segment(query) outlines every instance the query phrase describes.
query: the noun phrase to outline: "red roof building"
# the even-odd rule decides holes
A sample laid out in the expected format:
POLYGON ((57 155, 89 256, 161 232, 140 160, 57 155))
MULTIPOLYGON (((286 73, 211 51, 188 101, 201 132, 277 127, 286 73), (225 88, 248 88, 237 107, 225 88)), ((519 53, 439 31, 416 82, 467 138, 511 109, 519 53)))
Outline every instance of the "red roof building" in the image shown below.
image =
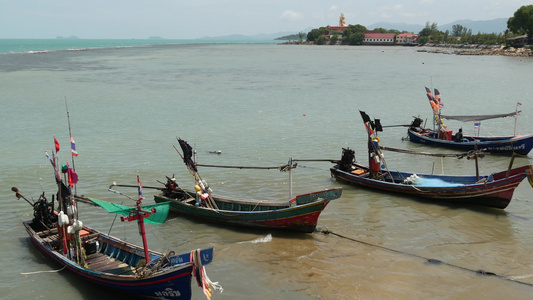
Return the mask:
POLYGON ((391 45, 395 44, 395 34, 393 33, 382 33, 375 31, 369 31, 365 32, 365 37, 363 41, 363 44, 372 45, 391 45))
POLYGON ((396 43, 400 45, 412 45, 417 43, 418 39, 418 35, 414 34, 406 33, 401 33, 403 34, 398 34, 396 37, 396 43))

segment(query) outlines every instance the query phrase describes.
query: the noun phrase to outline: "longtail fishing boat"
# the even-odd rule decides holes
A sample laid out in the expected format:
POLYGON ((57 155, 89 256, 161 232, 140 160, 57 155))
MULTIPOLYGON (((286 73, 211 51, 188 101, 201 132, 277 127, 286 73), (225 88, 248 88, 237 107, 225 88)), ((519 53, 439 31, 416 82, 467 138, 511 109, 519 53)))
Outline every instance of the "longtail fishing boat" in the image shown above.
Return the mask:
MULTIPOLYGON (((391 150, 391 148, 381 147, 376 133, 382 129, 379 120, 371 121, 366 112, 361 112, 368 134, 368 152, 369 166, 356 163, 354 151, 347 148, 343 149, 342 157, 330 171, 332 176, 339 180, 380 191, 434 200, 452 202, 459 204, 471 204, 503 209, 509 205, 515 189, 525 177, 529 176, 531 182, 532 164, 516 168, 512 168, 513 155, 508 170, 506 170, 486 175, 479 175, 476 167, 476 175, 443 175, 423 174, 411 172, 390 171, 380 150, 391 150)), ((462 155, 471 155, 476 161, 477 168, 477 153, 461 154, 462 155)), ((451 156, 447 154, 438 154, 420 153, 435 156, 451 156)), ((460 159, 459 154, 454 155, 460 159)))
MULTIPOLYGON (((34 219, 22 222, 31 242, 45 257, 59 264, 73 273, 90 282, 128 294, 135 296, 159 299, 190 299, 192 295, 191 286, 192 275, 196 278, 198 285, 202 287, 206 298, 211 299, 212 287, 221 288, 218 284, 210 281, 203 267, 212 261, 214 248, 199 249, 177 255, 174 251, 163 253, 148 249, 144 223, 161 224, 166 220, 169 211, 168 204, 155 204, 142 206, 142 186, 139 179, 139 198, 135 200, 135 206, 129 207, 74 195, 72 187, 78 181, 74 171, 64 164, 62 168, 64 179, 59 175, 55 154, 53 159, 47 155, 54 167, 55 179, 58 186, 58 191, 49 202, 43 192, 35 202, 22 195, 17 187, 11 188, 18 199, 23 199, 33 207, 34 219), (121 221, 137 221, 143 245, 139 246, 87 226, 80 220, 77 205, 80 201, 99 206, 110 212, 121 215, 121 221), (56 211, 56 201, 58 206, 56 211)), ((59 145, 56 140, 56 151, 59 151, 59 145)))
POLYGON ((442 102, 440 98, 440 93, 435 88, 435 97, 431 92, 431 90, 426 87, 427 96, 433 109, 433 129, 426 128, 422 125, 423 120, 417 117, 413 121, 410 125, 407 132, 409 141, 426 145, 443 147, 468 151, 477 148, 487 152, 499 154, 510 154, 527 155, 533 147, 533 134, 521 135, 516 135, 516 119, 520 112, 518 109, 521 105, 519 102, 515 111, 510 113, 486 115, 470 115, 454 116, 441 114, 442 102), (471 122, 478 131, 478 134, 481 126, 481 121, 491 119, 504 118, 507 117, 515 117, 515 134, 504 136, 483 136, 463 135, 462 128, 455 134, 443 124, 443 119, 465 122, 471 122))
MULTIPOLYGON (((198 175, 197 165, 192 158, 193 149, 186 141, 178 139, 183 152, 182 157, 187 167, 194 177, 196 184, 194 189, 188 190, 179 186, 174 178, 167 177, 165 187, 160 189, 161 193, 154 196, 156 203, 170 203, 170 210, 189 217, 199 220, 238 227, 243 227, 261 229, 274 229, 296 231, 309 233, 315 230, 319 216, 331 200, 339 198, 342 192, 342 188, 328 189, 295 196, 290 195, 288 201, 246 200, 212 196, 212 191, 205 181, 198 175)), ((285 166, 277 168, 281 171, 288 171, 291 178, 291 169, 297 166, 290 162, 285 166)))

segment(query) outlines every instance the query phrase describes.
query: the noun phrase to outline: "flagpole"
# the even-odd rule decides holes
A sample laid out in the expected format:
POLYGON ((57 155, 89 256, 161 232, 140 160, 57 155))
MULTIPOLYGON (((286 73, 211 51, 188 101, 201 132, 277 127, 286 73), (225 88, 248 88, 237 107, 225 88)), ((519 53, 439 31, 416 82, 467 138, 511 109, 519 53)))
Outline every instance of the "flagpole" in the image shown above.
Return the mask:
MULTIPOLYGON (((72 144, 73 140, 71 132, 71 127, 69 109, 68 111, 67 99, 65 95, 65 104, 67 116, 68 124, 69 134, 71 146, 72 149, 72 144)), ((75 173, 75 166, 74 155, 71 148, 71 154, 72 168, 75 173)), ((75 190, 74 194, 77 194, 77 187, 75 182, 74 185, 74 190, 75 190)))

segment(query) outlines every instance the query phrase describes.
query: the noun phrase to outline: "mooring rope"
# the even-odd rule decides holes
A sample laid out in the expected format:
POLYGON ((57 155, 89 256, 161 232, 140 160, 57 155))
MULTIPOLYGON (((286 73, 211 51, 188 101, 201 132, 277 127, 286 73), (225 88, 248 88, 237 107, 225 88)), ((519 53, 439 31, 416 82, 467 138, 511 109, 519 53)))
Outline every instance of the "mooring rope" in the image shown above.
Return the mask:
POLYGON ((64 266, 60 269, 56 270, 42 271, 29 272, 23 273, 19 273, 22 275, 28 275, 44 273, 54 273, 59 272, 66 268, 66 265, 64 266))
POLYGON ((434 264, 441 264, 460 269, 466 271, 481 275, 493 276, 500 279, 510 281, 524 285, 533 287, 533 283, 529 283, 517 280, 533 276, 533 275, 519 276, 514 276, 510 277, 503 275, 498 274, 480 269, 479 270, 475 270, 445 262, 437 259, 428 258, 412 253, 402 251, 374 244, 342 235, 329 230, 321 230, 320 232, 324 234, 331 234, 341 238, 345 239, 384 250, 409 256, 425 260, 426 262, 434 264))

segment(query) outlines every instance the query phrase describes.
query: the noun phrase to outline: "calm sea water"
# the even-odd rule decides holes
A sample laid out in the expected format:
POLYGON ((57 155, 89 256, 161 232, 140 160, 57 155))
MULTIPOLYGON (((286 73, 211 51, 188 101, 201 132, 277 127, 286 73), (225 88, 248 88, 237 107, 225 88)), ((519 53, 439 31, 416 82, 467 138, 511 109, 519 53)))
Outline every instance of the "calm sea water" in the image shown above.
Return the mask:
MULTIPOLYGON (((20 273, 58 270, 58 266, 47 262, 29 245, 21 222, 33 217, 28 203, 16 199, 9 188, 16 185, 26 197, 36 198, 44 190, 50 198, 54 191, 52 169, 43 152, 52 152, 54 135, 60 143, 59 161, 70 161, 66 101, 78 153, 74 166, 80 178, 77 193, 119 203, 129 199, 106 191, 110 183, 135 184, 137 174, 145 186, 159 186, 158 180, 174 175, 184 187, 193 181, 173 147, 178 136, 188 141, 198 152, 199 163, 247 166, 281 166, 292 156, 297 159, 339 159, 343 147, 354 148, 359 161, 364 162, 366 139, 358 109, 387 125, 408 124, 414 116, 431 117, 424 86, 439 88, 448 114, 513 112, 519 100, 523 111, 518 121, 518 133, 531 133, 533 126, 531 59, 491 56, 457 56, 415 52, 417 48, 288 46, 272 44, 179 44, 119 48, 114 46, 84 51, 50 51, 43 53, 10 50, 0 55, 1 116, 0 208, 4 213, 0 223, 0 299, 109 299, 119 297, 87 283, 66 272, 25 275, 20 273), (221 155, 208 153, 220 149, 221 155)), ((147 227, 149 247, 162 251, 185 251, 209 245, 215 246, 215 260, 207 269, 209 277, 224 286, 224 293, 214 293, 213 299, 304 299, 446 299, 499 298, 530 299, 533 295, 533 207, 532 189, 526 181, 519 186, 510 205, 504 210, 436 204, 357 188, 330 179, 328 162, 301 162, 293 174, 293 194, 343 186, 343 196, 329 205, 319 218, 319 227, 346 237, 321 233, 303 234, 242 230, 209 225, 171 215, 164 225, 147 227), (501 276, 483 276, 474 270, 489 271, 501 276), (429 258, 440 260, 445 264, 428 264, 429 258)), ((288 174, 275 171, 203 168, 199 170, 216 194, 247 199, 289 199, 288 174)), ((453 174, 473 174, 473 161, 424 157, 385 153, 389 167, 394 169, 453 174)), ((436 151, 401 141, 407 131, 402 127, 392 127, 379 134, 383 145, 414 150, 436 151)), ((96 208, 81 206, 80 211, 84 223, 107 232, 114 217, 96 208)), ((514 118, 482 122, 482 133, 507 134, 514 132, 514 118)), ((481 174, 507 169, 509 157, 489 155, 479 162, 481 174)), ((111 233, 139 244, 136 225, 116 222, 111 233)), ((474 133, 474 124, 448 123, 450 129, 474 133)), ((201 289, 193 286, 193 299, 204 299, 201 289)), ((530 164, 529 156, 515 159, 515 165, 530 164)), ((124 188, 119 191, 134 196, 137 190, 124 188)), ((143 191, 151 204, 150 188, 143 191)))

